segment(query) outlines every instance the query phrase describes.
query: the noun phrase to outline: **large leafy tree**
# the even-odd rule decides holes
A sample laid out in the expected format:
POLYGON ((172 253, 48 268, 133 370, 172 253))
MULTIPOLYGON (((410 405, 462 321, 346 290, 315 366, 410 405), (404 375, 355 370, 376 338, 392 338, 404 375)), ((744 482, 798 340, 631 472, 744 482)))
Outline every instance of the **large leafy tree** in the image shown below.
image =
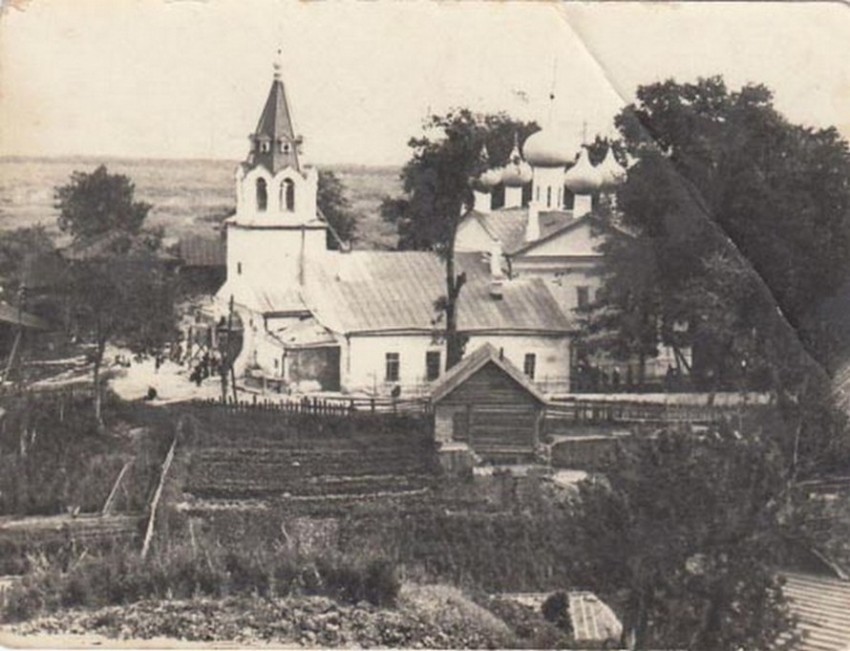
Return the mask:
MULTIPOLYGON (((346 194, 346 187, 342 180, 332 171, 320 170, 318 182, 317 204, 319 209, 326 219, 338 238, 344 242, 350 242, 356 237, 357 223, 356 216, 352 210, 350 202, 346 194)), ((335 237, 331 245, 336 246, 335 237)))
MULTIPOLYGON (((703 364, 696 370, 715 378, 726 378, 748 365, 735 348, 750 347, 750 354, 764 354, 764 319, 775 308, 813 354, 824 356, 815 325, 818 306, 842 285, 850 272, 850 151, 835 129, 814 129, 792 124, 774 109, 770 92, 762 86, 749 85, 731 92, 719 77, 683 84, 670 81, 639 87, 636 101, 616 118, 624 147, 635 162, 618 197, 624 223, 634 235, 635 246, 647 249, 658 272, 652 278, 660 323, 659 338, 672 337, 674 321, 690 325, 691 342, 709 353, 695 359, 703 364), (726 273, 750 288, 716 295, 716 271, 727 271, 743 262, 754 274, 726 273), (725 328, 719 328, 715 318, 722 314, 732 315, 725 328)), ((615 285, 631 266, 614 244, 609 259, 609 280, 602 295, 615 308, 625 295, 615 285)))
POLYGON ((621 448, 607 479, 583 481, 572 515, 576 550, 575 579, 622 604, 625 643, 636 649, 659 648, 713 649, 776 648, 773 643, 792 626, 774 569, 786 559, 789 540, 799 540, 799 529, 785 496, 787 484, 779 450, 760 432, 743 438, 739 432, 717 430, 701 438, 690 432, 669 430, 621 448))
POLYGON ((110 174, 104 165, 101 165, 91 173, 76 171, 71 175, 70 183, 57 188, 55 192, 56 205, 59 210, 59 227, 77 239, 94 237, 113 231, 123 231, 129 233, 139 232, 151 208, 149 204, 134 199, 135 186, 127 176, 118 174, 110 174))
POLYGON ((426 121, 423 135, 408 141, 413 155, 402 171, 404 197, 385 198, 381 210, 383 218, 396 224, 399 232, 399 249, 433 250, 445 261, 446 277, 446 294, 437 301, 435 306, 445 317, 447 366, 451 367, 462 358, 465 341, 457 329, 457 302, 466 277, 456 272, 454 257, 455 235, 465 208, 473 207, 472 181, 489 165, 500 165, 506 162, 515 138, 523 138, 535 130, 535 125, 517 122, 504 114, 483 115, 463 108, 440 116, 433 115, 426 121), (481 154, 485 145, 491 158, 483 160, 481 154))
POLYGON ((33 227, 20 228, 0 233, 0 282, 5 295, 12 296, 21 286, 27 283, 27 275, 29 265, 38 257, 51 254, 55 250, 52 240, 43 226, 38 225, 33 227))
POLYGON ((143 230, 144 219, 151 206, 134 200, 133 185, 126 176, 110 174, 103 165, 91 173, 74 172, 69 184, 56 189, 60 227, 72 234, 77 252, 69 261, 63 289, 76 328, 94 344, 93 364, 94 408, 96 420, 101 423, 102 385, 102 366, 107 343, 117 342, 137 352, 153 352, 173 336, 176 323, 175 302, 175 280, 167 264, 167 256, 161 255, 159 233, 143 230))
POLYGON ((811 354, 823 364, 826 350, 815 325, 818 306, 846 281, 850 259, 850 150, 834 129, 815 130, 790 123, 774 109, 768 89, 750 85, 731 92, 719 77, 684 85, 671 81, 639 87, 636 101, 616 118, 623 145, 631 160, 628 179, 617 194, 621 234, 604 244, 603 283, 595 311, 586 319, 585 338, 618 355, 650 350, 654 342, 693 349, 693 376, 699 386, 710 389, 756 387, 774 392, 784 417, 774 434, 784 442, 787 462, 799 471, 812 472, 832 456, 831 466, 846 458, 848 443, 843 419, 828 407, 828 379, 811 354))

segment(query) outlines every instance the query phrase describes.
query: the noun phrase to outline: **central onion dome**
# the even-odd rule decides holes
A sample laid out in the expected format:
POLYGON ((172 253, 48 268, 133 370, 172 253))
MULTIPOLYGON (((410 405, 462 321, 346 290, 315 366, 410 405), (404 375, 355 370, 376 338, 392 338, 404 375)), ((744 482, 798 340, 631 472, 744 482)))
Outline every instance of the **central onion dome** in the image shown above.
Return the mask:
POLYGON ((581 148, 578 159, 572 167, 565 173, 564 178, 565 185, 575 194, 580 195, 587 195, 597 191, 602 187, 602 175, 599 169, 593 166, 590 161, 587 148, 581 148))
POLYGON ((626 178, 626 171, 624 167, 619 164, 613 154, 613 150, 609 147, 604 159, 596 168, 599 172, 601 176, 601 188, 604 190, 612 190, 623 183, 626 178))
POLYGON ((527 162, 536 167, 564 167, 573 161, 579 144, 569 133, 562 129, 545 129, 536 132, 527 138, 523 146, 523 153, 527 162))
POLYGON ((508 161, 502 170, 501 177, 501 182, 508 187, 519 187, 531 182, 533 175, 531 166, 520 155, 518 143, 515 136, 514 146, 509 156, 508 161))

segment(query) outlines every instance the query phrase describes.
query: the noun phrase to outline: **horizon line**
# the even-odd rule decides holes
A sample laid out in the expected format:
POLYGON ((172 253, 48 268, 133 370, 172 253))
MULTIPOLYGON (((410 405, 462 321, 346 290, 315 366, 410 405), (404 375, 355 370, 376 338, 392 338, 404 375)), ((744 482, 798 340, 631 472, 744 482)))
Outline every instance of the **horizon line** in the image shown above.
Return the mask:
MULTIPOLYGON (((131 156, 120 154, 110 154, 106 155, 94 154, 0 154, 0 161, 74 160, 98 160, 167 162, 231 162, 237 166, 242 159, 222 157, 205 157, 183 156, 172 157, 166 156, 159 157, 155 156, 131 156)), ((322 166, 329 167, 383 168, 401 168, 406 162, 394 163, 362 163, 338 161, 334 162, 321 161, 309 164, 316 167, 322 166)))

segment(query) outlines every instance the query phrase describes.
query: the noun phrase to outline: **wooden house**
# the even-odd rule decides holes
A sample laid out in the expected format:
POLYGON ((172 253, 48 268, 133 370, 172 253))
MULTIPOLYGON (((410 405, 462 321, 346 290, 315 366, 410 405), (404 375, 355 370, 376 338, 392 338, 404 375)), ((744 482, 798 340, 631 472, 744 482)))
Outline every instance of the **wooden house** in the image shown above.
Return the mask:
POLYGON ((483 459, 493 461, 526 461, 532 458, 539 439, 546 403, 545 398, 530 380, 497 349, 490 344, 485 344, 466 357, 432 385, 431 397, 435 418, 435 437, 438 443, 458 442, 466 444, 483 459))

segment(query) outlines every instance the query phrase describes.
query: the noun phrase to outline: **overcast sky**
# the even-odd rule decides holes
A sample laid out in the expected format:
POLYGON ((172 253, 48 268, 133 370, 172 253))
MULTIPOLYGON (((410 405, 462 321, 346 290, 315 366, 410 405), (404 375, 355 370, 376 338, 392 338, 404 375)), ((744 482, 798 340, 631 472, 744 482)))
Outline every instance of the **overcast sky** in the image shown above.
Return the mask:
POLYGON ((279 0, 32 0, 21 10, 6 6, 0 21, 0 155, 100 155, 163 158, 243 158, 270 84, 276 50, 281 47, 285 80, 298 131, 304 135, 307 157, 318 163, 398 164, 407 158, 406 140, 417 132, 426 113, 460 105, 483 111, 502 110, 546 125, 551 118, 579 138, 584 121, 590 134, 610 132, 612 118, 638 85, 671 77, 684 81, 719 73, 734 87, 749 81, 765 83, 775 91, 776 104, 791 120, 817 126, 835 125, 850 136, 850 7, 839 3, 659 4, 616 3, 404 2, 315 2, 279 0), (554 85, 556 100, 551 108, 547 97, 554 85))

